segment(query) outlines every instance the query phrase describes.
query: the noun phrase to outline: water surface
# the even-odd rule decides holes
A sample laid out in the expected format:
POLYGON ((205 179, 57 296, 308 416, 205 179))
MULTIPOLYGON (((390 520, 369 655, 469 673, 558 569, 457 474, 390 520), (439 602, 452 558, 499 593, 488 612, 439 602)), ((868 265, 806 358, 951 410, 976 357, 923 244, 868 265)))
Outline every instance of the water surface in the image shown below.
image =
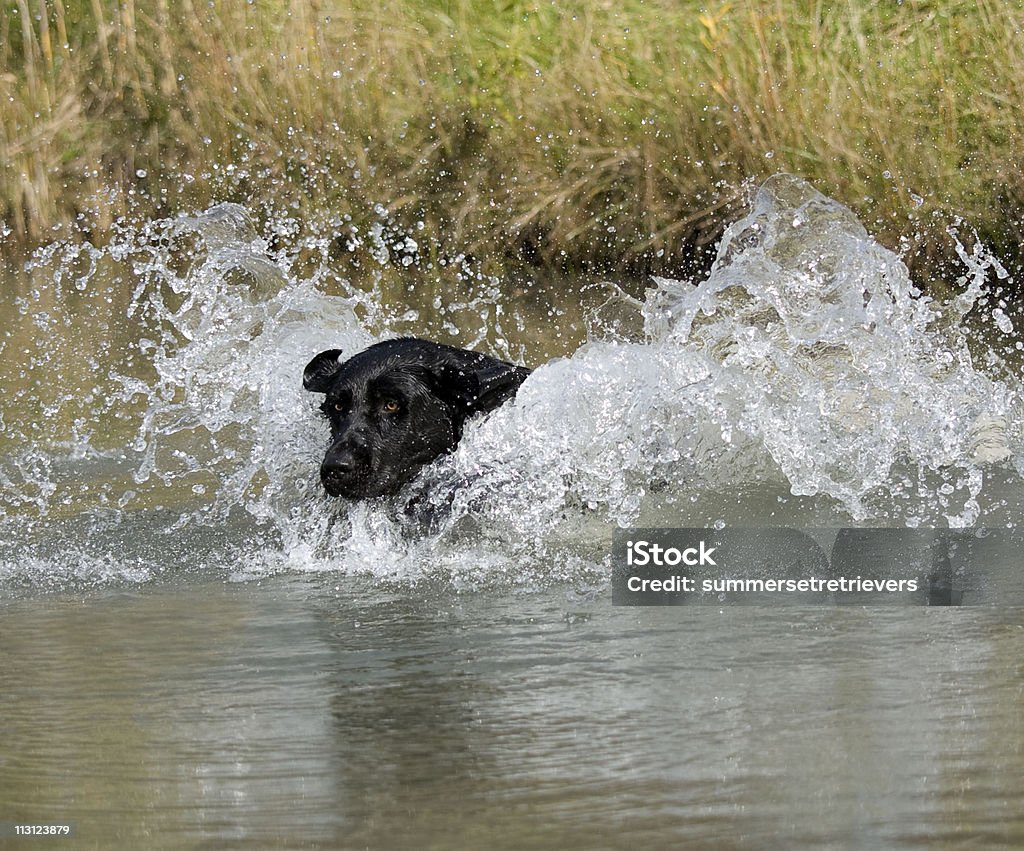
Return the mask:
MULTIPOLYGON (((963 252, 963 293, 942 303, 919 294, 898 257, 877 244, 846 208, 783 175, 754 194, 750 213, 728 229, 707 279, 652 281, 649 291, 590 280, 508 286, 462 260, 442 270, 406 236, 377 229, 361 236, 378 273, 353 282, 339 270, 336 232, 301 238, 258 231, 246 209, 229 203, 189 216, 124 228, 108 247, 56 242, 4 275, 0 316, 0 821, 69 822, 81 847, 595 848, 700 846, 777 847, 1019 846, 1023 841, 1022 609, 998 604, 975 608, 613 608, 609 585, 612 532, 620 527, 1018 527, 1024 511, 1024 407, 1014 363, 1022 344, 996 287, 1007 274, 984 251, 963 252), (316 477, 327 429, 301 384, 302 366, 322 348, 353 350, 393 333, 418 333, 536 366, 513 403, 468 426, 462 444, 398 496, 356 505, 324 497, 316 477), (404 510, 417 492, 436 510, 429 525, 404 510)), ((1022 567, 1011 549, 984 567, 1012 583, 1022 567)))
POLYGON ((134 590, 55 595, 5 604, 0 622, 3 738, 0 794, 7 820, 71 821, 80 847, 592 848, 737 846, 742 847, 946 847, 964 842, 1013 848, 1024 840, 1018 802, 1024 770, 1020 717, 1024 625, 1018 609, 612 609, 604 592, 454 593, 447 589, 384 589, 367 580, 281 577, 249 583, 169 582, 134 590))

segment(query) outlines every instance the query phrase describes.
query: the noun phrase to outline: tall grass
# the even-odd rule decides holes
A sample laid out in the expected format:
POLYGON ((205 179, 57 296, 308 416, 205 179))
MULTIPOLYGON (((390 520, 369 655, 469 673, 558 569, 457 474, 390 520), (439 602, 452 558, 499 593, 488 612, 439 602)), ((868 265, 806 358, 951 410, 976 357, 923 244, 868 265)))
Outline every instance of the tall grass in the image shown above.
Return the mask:
POLYGON ((803 175, 823 191, 851 205, 879 238, 925 266, 942 253, 949 216, 959 213, 1012 262, 1021 260, 1024 183, 1018 164, 1024 151, 1024 12, 1019 4, 997 0, 855 0, 847 5, 798 0, 738 0, 707 5, 669 0, 377 0, 211 0, 13 0, 0 15, 0 217, 23 243, 45 239, 62 222, 102 235, 126 211, 148 215, 201 206, 214 199, 238 199, 262 215, 292 215, 300 228, 327 215, 365 223, 382 204, 397 224, 433 237, 448 250, 495 259, 512 252, 552 266, 680 270, 714 239, 741 201, 743 185, 784 169, 803 175))

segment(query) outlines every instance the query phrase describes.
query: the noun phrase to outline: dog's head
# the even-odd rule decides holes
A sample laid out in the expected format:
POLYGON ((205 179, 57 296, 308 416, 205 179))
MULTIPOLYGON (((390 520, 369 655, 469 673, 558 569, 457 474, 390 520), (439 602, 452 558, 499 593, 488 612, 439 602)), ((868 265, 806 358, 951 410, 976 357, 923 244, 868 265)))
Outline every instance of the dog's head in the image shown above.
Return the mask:
POLYGON ((479 412, 488 412, 513 397, 530 370, 477 353, 412 338, 381 342, 343 361, 340 350, 326 350, 312 359, 303 373, 304 389, 326 395, 321 408, 331 424, 331 442, 320 468, 321 480, 328 494, 359 500, 394 493, 437 457, 452 450, 460 439, 466 419, 479 412))

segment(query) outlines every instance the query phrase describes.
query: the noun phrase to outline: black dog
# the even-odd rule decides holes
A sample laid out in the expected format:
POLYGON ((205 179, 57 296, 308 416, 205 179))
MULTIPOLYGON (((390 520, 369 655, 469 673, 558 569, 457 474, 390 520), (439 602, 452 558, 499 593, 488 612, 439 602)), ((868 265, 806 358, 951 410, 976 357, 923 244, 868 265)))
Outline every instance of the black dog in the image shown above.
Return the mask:
POLYGON ((321 408, 331 424, 331 442, 319 472, 328 495, 362 499, 395 493, 429 463, 453 449, 461 437, 465 421, 474 414, 491 411, 513 397, 531 370, 481 354, 414 338, 403 338, 378 343, 340 363, 341 350, 324 351, 310 361, 303 374, 303 388, 327 396, 321 408))

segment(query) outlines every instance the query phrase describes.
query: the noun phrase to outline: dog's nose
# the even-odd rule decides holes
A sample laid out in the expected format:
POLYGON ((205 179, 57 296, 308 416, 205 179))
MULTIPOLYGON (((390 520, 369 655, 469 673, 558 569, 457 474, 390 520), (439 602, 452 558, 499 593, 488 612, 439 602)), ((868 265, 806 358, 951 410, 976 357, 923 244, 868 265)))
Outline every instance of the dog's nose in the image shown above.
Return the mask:
POLYGON ((356 487, 366 471, 368 459, 361 446, 350 440, 343 445, 332 447, 325 456, 320 471, 321 480, 328 493, 335 496, 349 493, 356 487))
POLYGON ((323 461, 320 472, 321 479, 328 491, 335 491, 341 488, 348 482, 355 478, 359 466, 355 457, 351 452, 333 453, 323 461))
POLYGON ((363 428, 349 428, 330 446, 323 459, 320 470, 321 482, 331 496, 351 496, 359 491, 372 466, 372 457, 367 434, 363 428))
POLYGON ((321 475, 324 477, 345 477, 351 475, 356 468, 357 464, 354 455, 350 452, 336 453, 325 459, 321 467, 321 475))

